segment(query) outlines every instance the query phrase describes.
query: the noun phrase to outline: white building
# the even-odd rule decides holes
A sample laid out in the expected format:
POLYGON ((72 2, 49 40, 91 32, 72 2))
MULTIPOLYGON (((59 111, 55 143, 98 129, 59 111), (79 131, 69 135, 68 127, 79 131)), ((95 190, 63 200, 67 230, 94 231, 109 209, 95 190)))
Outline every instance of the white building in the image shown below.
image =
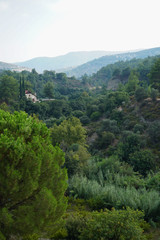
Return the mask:
POLYGON ((32 94, 29 90, 25 90, 25 95, 27 99, 31 99, 33 101, 31 102, 37 103, 35 102, 39 102, 39 101, 36 96, 36 94, 32 94))

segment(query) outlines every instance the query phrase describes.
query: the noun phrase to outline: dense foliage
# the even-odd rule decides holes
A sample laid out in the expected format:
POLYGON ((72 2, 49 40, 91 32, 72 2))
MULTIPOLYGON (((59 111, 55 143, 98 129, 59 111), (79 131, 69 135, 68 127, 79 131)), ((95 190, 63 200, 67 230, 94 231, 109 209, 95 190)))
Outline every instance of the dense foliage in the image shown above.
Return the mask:
MULTIPOLYGON (((69 178, 66 194, 71 204, 65 217, 66 223, 59 231, 55 232, 55 220, 51 216, 54 235, 52 239, 88 239, 88 235, 92 239, 139 239, 152 239, 152 234, 143 232, 143 228, 146 232, 146 224, 142 219, 157 227, 160 221, 160 109, 159 77, 160 67, 158 57, 149 57, 145 59, 134 59, 130 61, 116 63, 104 67, 95 74, 91 76, 84 75, 81 80, 77 80, 73 77, 69 79, 65 73, 56 73, 52 71, 45 71, 41 75, 35 71, 18 73, 9 71, 1 73, 0 84, 5 94, 0 93, 0 108, 6 111, 6 116, 10 116, 8 112, 23 110, 29 114, 37 117, 44 122, 47 127, 35 118, 35 126, 43 126, 45 139, 51 136, 52 146, 50 140, 43 140, 40 131, 41 127, 34 130, 32 134, 37 136, 33 140, 30 134, 26 140, 29 129, 32 129, 32 124, 28 126, 26 120, 17 128, 15 122, 17 117, 11 122, 17 130, 15 134, 17 140, 2 143, 11 146, 11 151, 7 152, 9 160, 13 156, 16 165, 25 153, 22 163, 29 169, 33 168, 32 172, 37 180, 39 172, 37 165, 33 166, 34 162, 26 160, 31 156, 37 161, 42 161, 46 172, 44 185, 46 181, 50 188, 52 183, 50 173, 47 169, 49 160, 50 148, 54 150, 55 161, 59 161, 62 154, 59 147, 65 152, 65 161, 64 165, 67 169, 69 178), (34 103, 22 94, 22 82, 27 90, 36 92, 39 102, 34 103), (21 138, 25 141, 27 147, 22 150, 21 138), (39 143, 42 138, 42 142, 48 141, 43 149, 39 143), (79 201, 83 201, 83 209, 79 210, 79 201), (119 221, 123 223, 127 216, 126 225, 117 225, 119 221), (114 230, 116 224, 118 233, 114 230), (43 161, 43 152, 46 156, 43 161)), ((8 177, 4 180, 9 188, 10 183, 17 184, 13 190, 22 184, 14 168, 13 175, 8 166, 6 170, 11 177, 15 177, 15 182, 8 177)), ((33 179, 33 186, 22 190, 24 196, 30 194, 31 189, 40 185, 33 179)), ((56 187, 63 186, 60 194, 64 193, 66 183, 56 181, 56 187)), ((30 233, 37 234, 33 223, 30 233)), ((24 171, 25 176, 29 178, 28 182, 32 181, 28 172, 24 171)), ((23 119, 32 119, 21 113, 23 119)), ((63 160, 58 167, 63 172, 62 168, 63 160)), ((31 240, 37 235, 30 235, 31 240)), ((7 135, 10 130, 6 130, 6 137, 7 135)), ((45 219, 44 225, 48 223, 45 219)), ((18 112, 14 116, 19 116, 18 112)), ((57 204, 57 209, 61 209, 57 204)))
POLYGON ((98 212, 96 212, 79 211, 72 213, 67 219, 66 225, 68 232, 67 240, 89 240, 91 239, 96 240, 98 239, 111 240, 113 239, 116 240, 124 239, 129 240, 143 240, 147 239, 143 234, 143 229, 149 228, 143 219, 143 213, 139 211, 135 211, 128 208, 125 210, 118 210, 112 209, 112 211, 107 210, 98 212))

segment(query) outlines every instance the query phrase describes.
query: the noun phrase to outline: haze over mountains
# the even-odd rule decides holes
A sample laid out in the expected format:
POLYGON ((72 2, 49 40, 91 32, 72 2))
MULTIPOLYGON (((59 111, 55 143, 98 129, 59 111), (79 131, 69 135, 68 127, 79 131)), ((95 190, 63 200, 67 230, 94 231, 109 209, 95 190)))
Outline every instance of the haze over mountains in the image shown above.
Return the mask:
POLYGON ((134 58, 140 58, 142 59, 149 56, 153 56, 160 55, 160 47, 154 48, 136 51, 124 52, 119 52, 97 51, 92 51, 72 52, 68 53, 68 54, 56 57, 39 57, 23 62, 19 62, 15 64, 0 62, 0 71, 5 70, 17 71, 21 71, 26 70, 31 71, 34 67, 38 73, 42 73, 45 70, 52 70, 58 72, 65 72, 69 76, 74 76, 78 78, 85 74, 90 75, 95 73, 103 67, 116 62, 130 60, 134 58))
POLYGON ((76 67, 87 62, 106 55, 109 55, 117 53, 118 52, 99 51, 82 51, 78 52, 71 52, 67 54, 55 57, 40 57, 34 58, 24 62, 21 62, 15 63, 20 66, 24 66, 33 69, 31 68, 35 68, 39 73, 41 73, 45 70, 49 70, 62 71, 66 69, 67 68, 71 68, 76 67))
POLYGON ((152 49, 138 50, 140 51, 120 52, 94 51, 72 52, 65 55, 60 56, 51 58, 47 57, 41 57, 32 59, 25 62, 16 63, 20 66, 22 66, 30 68, 35 68, 37 72, 41 73, 45 70, 54 70, 57 72, 65 72, 69 76, 81 77, 82 75, 86 74, 90 75, 97 72, 99 69, 106 65, 114 63, 118 61, 124 61, 129 60, 135 58, 146 58, 144 57, 159 55, 160 53, 160 48, 150 48, 152 49))
POLYGON ((141 51, 124 53, 111 55, 109 57, 108 55, 97 59, 95 59, 82 65, 75 68, 69 71, 64 71, 66 72, 68 76, 72 76, 79 77, 85 74, 90 75, 97 72, 99 70, 103 67, 109 65, 107 64, 112 64, 119 61, 123 61, 130 60, 134 58, 138 59, 138 58, 142 59, 147 57, 149 56, 153 56, 160 55, 160 47, 158 48, 154 48, 142 50, 141 51))

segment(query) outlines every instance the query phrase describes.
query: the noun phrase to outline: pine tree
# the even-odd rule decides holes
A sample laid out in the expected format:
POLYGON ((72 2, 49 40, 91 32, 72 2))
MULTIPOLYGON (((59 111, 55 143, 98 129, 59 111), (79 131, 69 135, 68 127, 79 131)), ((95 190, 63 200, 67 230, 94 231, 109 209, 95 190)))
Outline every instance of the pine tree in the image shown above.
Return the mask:
POLYGON ((67 181, 66 170, 62 167, 64 163, 64 155, 62 151, 59 147, 53 147, 50 141, 50 132, 46 125, 36 119, 29 117, 25 112, 15 112, 13 115, 0 109, 0 239, 10 239, 11 235, 16 237, 18 239, 31 234, 36 234, 40 237, 50 237, 62 226, 62 217, 66 208, 66 200, 64 195, 67 185, 67 181))

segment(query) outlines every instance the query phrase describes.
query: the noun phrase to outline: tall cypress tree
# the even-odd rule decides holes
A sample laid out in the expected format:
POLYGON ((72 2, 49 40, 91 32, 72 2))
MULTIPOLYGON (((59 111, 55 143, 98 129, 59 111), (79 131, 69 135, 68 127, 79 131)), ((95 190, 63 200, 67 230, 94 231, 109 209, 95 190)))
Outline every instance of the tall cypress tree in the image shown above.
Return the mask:
POLYGON ((23 75, 22 82, 22 96, 25 96, 25 86, 24 81, 24 77, 23 75))
POLYGON ((20 100, 22 97, 22 84, 21 75, 20 78, 20 100))

